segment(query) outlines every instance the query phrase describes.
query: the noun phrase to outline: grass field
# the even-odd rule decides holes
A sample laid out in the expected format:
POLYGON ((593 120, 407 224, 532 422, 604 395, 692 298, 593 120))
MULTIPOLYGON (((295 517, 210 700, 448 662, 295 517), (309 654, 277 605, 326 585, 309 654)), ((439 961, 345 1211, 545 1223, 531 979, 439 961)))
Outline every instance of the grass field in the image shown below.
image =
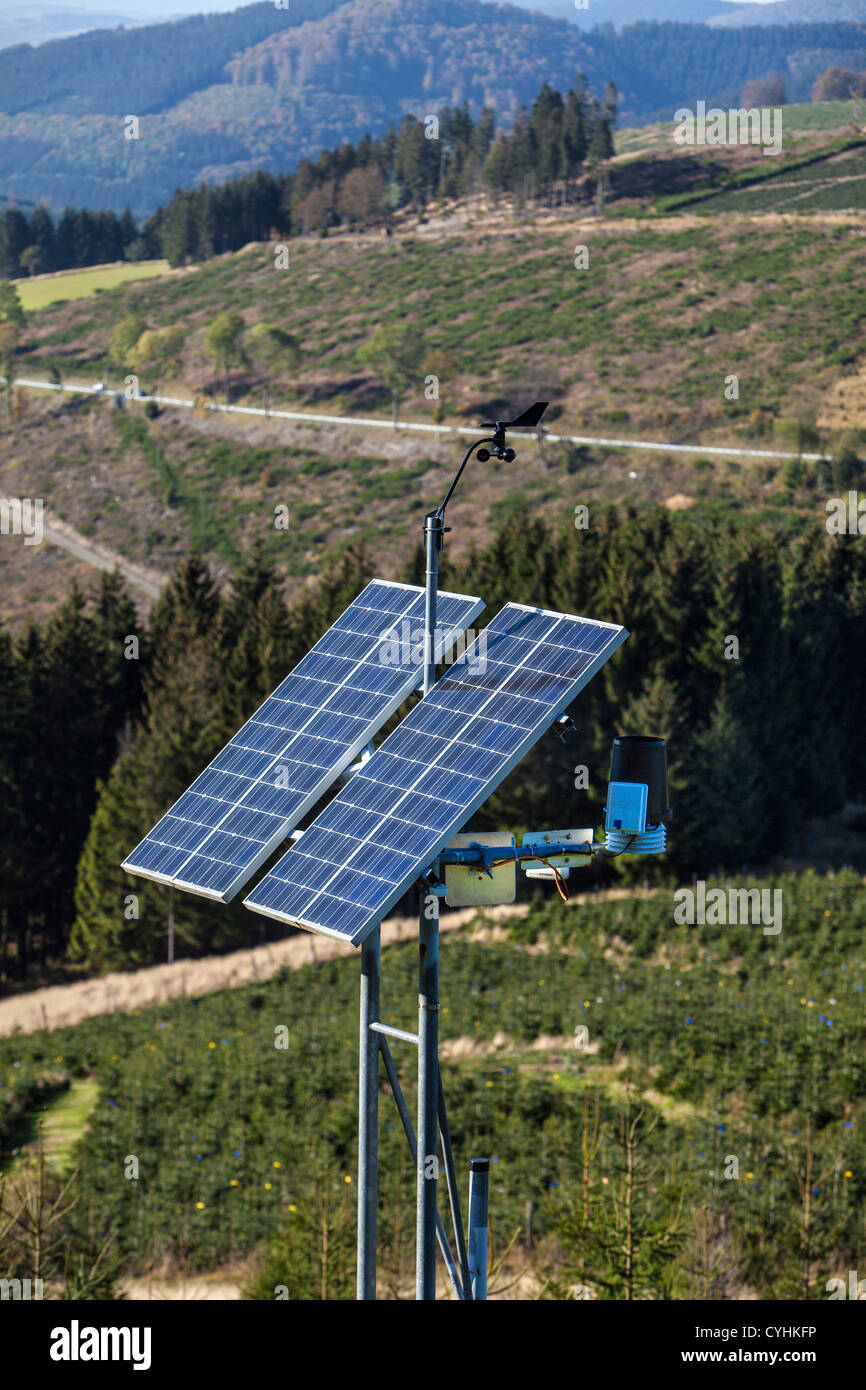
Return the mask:
MULTIPOLYGON (((204 338, 211 321, 230 305, 251 325, 262 319, 283 325, 299 339, 303 354, 300 372, 270 375, 271 400, 387 416, 390 400, 383 382, 360 365, 358 351, 378 324, 410 322, 429 356, 437 356, 443 417, 472 419, 534 389, 557 404, 548 414, 549 425, 570 433, 617 423, 621 431, 702 429, 721 424, 727 434, 739 433, 753 409, 794 415, 804 405, 801 375, 778 367, 809 363, 809 391, 816 396, 863 351, 863 327, 853 301, 864 283, 859 228, 808 222, 791 227, 757 221, 735 229, 709 218, 699 227, 677 220, 630 223, 543 227, 530 220, 477 230, 472 238, 405 236, 395 246, 372 238, 303 239, 292 243, 291 270, 275 274, 269 245, 201 265, 194 276, 169 277, 130 287, 107 299, 53 306, 34 321, 27 341, 32 369, 57 363, 69 379, 77 369, 112 375, 108 346, 117 319, 134 311, 151 327, 180 326, 187 336, 178 361, 160 373, 161 380, 202 391, 204 338), (733 408, 723 395, 724 378, 747 357, 749 390, 733 408), (587 272, 574 269, 574 241, 587 241, 591 259, 587 272), (816 297, 823 307, 819 320, 812 310, 816 297)), ((420 368, 416 387, 406 392, 401 411, 408 418, 433 419, 420 368)), ((261 401, 262 373, 233 371, 233 399, 261 401)), ((156 383, 152 372, 143 376, 146 388, 156 383)))
MULTIPOLYGON (((834 448, 829 429, 866 428, 866 416, 849 387, 866 352, 861 300, 866 286, 861 225, 835 209, 866 201, 866 142, 804 134, 776 161, 744 147, 632 157, 615 168, 612 183, 629 188, 607 218, 471 210, 468 225, 444 222, 401 228, 391 241, 372 235, 292 238, 290 268, 277 274, 267 242, 203 263, 191 274, 161 274, 163 263, 114 267, 23 284, 25 294, 44 286, 91 296, 47 304, 29 317, 20 357, 30 376, 119 385, 125 373, 108 356, 112 332, 124 315, 137 314, 149 329, 178 327, 184 339, 174 359, 142 373, 143 390, 224 400, 225 382, 206 350, 206 331, 227 306, 240 312, 248 329, 264 320, 292 332, 302 348, 300 367, 289 372, 248 362, 231 370, 231 402, 259 406, 267 384, 272 407, 389 418, 391 402, 380 373, 361 365, 359 350, 379 324, 410 323, 424 352, 401 402, 401 419, 471 424, 531 398, 550 400, 546 423, 555 432, 777 450, 834 448), (152 277, 95 293, 98 276, 146 273, 152 277), (439 403, 425 397, 426 374, 439 378, 439 403), (586 270, 574 264, 578 244, 589 248, 586 270), (737 376, 739 398, 727 399, 725 382, 737 376)), ((8 495, 37 496, 92 543, 165 571, 194 545, 229 567, 257 535, 297 587, 321 560, 358 541, 391 536, 391 577, 410 555, 420 510, 445 487, 454 452, 453 439, 335 430, 168 409, 153 421, 94 398, 39 399, 21 394, 0 424, 6 459, 1 480, 8 495), (290 507, 291 527, 276 531, 275 506, 290 507)), ((663 502, 673 507, 802 508, 803 524, 815 524, 815 501, 826 493, 824 473, 812 469, 806 493, 796 494, 778 463, 697 458, 550 445, 540 451, 534 441, 522 450, 519 482, 478 466, 471 512, 472 536, 480 544, 515 506, 573 518, 575 504, 663 502)), ((21 546, 0 556, 7 616, 63 582, 39 553, 21 546)), ((457 495, 455 523, 470 522, 457 495)))
POLYGON ((63 1088, 51 1090, 23 1114, 13 1133, 12 1156, 3 1169, 6 1175, 13 1175, 29 1168, 37 1154, 38 1127, 42 1125, 44 1160, 55 1169, 58 1174, 67 1174, 73 1166, 74 1152, 84 1134, 89 1117, 97 1102, 99 1089, 97 1080, 86 1076, 76 1078, 63 1088))
POLYGON ((101 291, 111 289, 128 282, 146 280, 164 275, 170 269, 166 260, 153 261, 86 268, 76 272, 42 276, 29 280, 20 280, 16 282, 21 302, 25 311, 34 311, 53 303, 89 298, 101 291))

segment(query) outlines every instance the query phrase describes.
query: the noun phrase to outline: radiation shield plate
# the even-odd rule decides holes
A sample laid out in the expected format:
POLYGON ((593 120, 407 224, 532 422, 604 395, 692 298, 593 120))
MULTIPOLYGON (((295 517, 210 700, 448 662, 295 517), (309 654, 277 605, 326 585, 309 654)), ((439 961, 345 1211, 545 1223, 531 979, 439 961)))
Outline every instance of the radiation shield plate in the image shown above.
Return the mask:
MULTIPOLYGON (((572 854, 559 854, 545 858, 545 863, 540 859, 523 859, 520 864, 528 878, 553 880, 556 876, 554 865, 562 879, 567 878, 571 867, 579 868, 588 866, 591 856, 583 851, 572 854)), ((588 844, 592 843, 594 832, 590 829, 570 829, 529 832, 523 836, 522 848, 540 848, 546 845, 558 845, 570 842, 588 844)))
MULTIPOLYGON (((450 907, 468 907, 512 904, 516 898, 516 861, 512 859, 507 863, 492 867, 489 872, 473 865, 445 864, 446 901, 450 907)), ((474 844, 492 847, 515 848, 515 837, 507 832, 458 833, 447 845, 446 849, 462 849, 474 844)))

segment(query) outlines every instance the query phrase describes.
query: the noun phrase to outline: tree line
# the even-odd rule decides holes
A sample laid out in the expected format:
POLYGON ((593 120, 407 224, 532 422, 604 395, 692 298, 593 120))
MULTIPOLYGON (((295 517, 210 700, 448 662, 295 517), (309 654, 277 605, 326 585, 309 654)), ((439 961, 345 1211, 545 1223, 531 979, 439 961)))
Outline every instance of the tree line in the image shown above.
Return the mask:
MULTIPOLYGON (((579 698, 575 742, 548 734, 477 816, 478 828, 542 828, 565 817, 572 824, 600 824, 613 734, 649 733, 667 736, 675 813, 665 860, 623 861, 622 873, 707 876, 788 854, 806 822, 863 799, 862 769, 866 764, 866 659, 861 638, 866 611, 866 560, 856 537, 827 536, 822 527, 794 531, 783 523, 722 522, 659 510, 599 510, 586 530, 560 528, 519 513, 484 548, 445 566, 443 585, 484 595, 490 618, 508 599, 591 615, 628 626, 632 637, 579 698), (589 797, 575 790, 580 767, 588 769, 589 797)), ((279 575, 255 549, 221 594, 205 562, 192 555, 167 585, 146 625, 138 621, 117 577, 106 577, 88 597, 76 591, 47 624, 0 643, 0 811, 4 868, 0 881, 0 961, 14 974, 72 955, 94 968, 136 966, 163 959, 170 915, 179 954, 196 955, 267 939, 274 925, 236 905, 222 908, 123 874, 121 860, 350 601, 373 571, 369 555, 352 550, 294 603, 286 605, 279 575)), ((402 577, 418 583, 423 565, 419 554, 402 577)))
POLYGON ((493 197, 511 193, 521 202, 548 197, 555 183, 571 192, 582 171, 599 175, 613 152, 612 132, 617 116, 617 93, 609 83, 601 103, 591 95, 582 75, 564 96, 545 83, 528 111, 522 106, 510 131, 497 130, 496 113, 487 106, 474 119, 468 102, 422 121, 410 115, 378 137, 369 136, 322 152, 316 160, 302 159, 293 173, 271 174, 263 170, 223 184, 179 191, 139 227, 128 208, 121 214, 65 208, 56 224, 46 206, 38 204, 30 217, 13 205, 0 216, 0 278, 7 279, 115 261, 166 257, 173 266, 237 250, 250 242, 302 234, 325 234, 334 226, 357 230, 388 225, 395 211, 408 206, 422 213, 433 200, 455 200, 485 188, 493 197))
MULTIPOLYGON (((139 226, 128 208, 122 213, 65 208, 56 223, 42 203, 28 216, 12 205, 0 217, 0 277, 7 279, 128 259, 167 258, 173 267, 234 251, 251 242, 303 234, 324 234, 336 227, 358 230, 388 226, 395 212, 408 206, 422 213, 432 202, 456 200, 484 190, 492 197, 511 196, 520 204, 550 199, 555 187, 563 200, 574 201, 578 178, 590 174, 595 192, 604 192, 607 162, 612 155, 619 97, 614 84, 607 83, 601 101, 592 95, 582 72, 564 95, 545 82, 529 108, 520 106, 508 130, 492 107, 486 106, 474 117, 468 101, 421 120, 409 114, 383 133, 323 150, 315 161, 304 157, 293 172, 273 174, 263 170, 220 184, 179 190, 139 226)), ((844 99, 860 92, 865 77, 845 69, 829 68, 814 84, 812 100, 844 99)), ((785 104, 785 80, 778 72, 769 72, 748 82, 741 97, 746 106, 785 104)))
POLYGON ((549 196, 557 184, 573 196, 576 179, 586 171, 599 178, 612 153, 618 99, 615 87, 608 83, 601 101, 592 96, 582 74, 564 96, 545 82, 529 110, 521 106, 509 131, 497 127, 496 111, 486 106, 474 119, 468 101, 422 120, 410 115, 378 137, 367 134, 358 142, 323 151, 316 160, 302 159, 294 173, 272 175, 264 171, 219 186, 180 191, 145 222, 141 238, 152 255, 162 254, 174 265, 238 249, 249 241, 303 234, 325 234, 338 225, 353 230, 388 226, 395 211, 408 206, 421 213, 434 201, 456 200, 485 189, 492 197, 511 194, 521 203, 549 196))
POLYGON ((18 206, 9 206, 0 217, 0 278, 10 279, 124 260, 135 260, 147 257, 149 247, 142 241, 136 221, 128 208, 119 216, 111 211, 92 212, 85 209, 65 208, 56 222, 43 204, 38 204, 29 218, 18 206))

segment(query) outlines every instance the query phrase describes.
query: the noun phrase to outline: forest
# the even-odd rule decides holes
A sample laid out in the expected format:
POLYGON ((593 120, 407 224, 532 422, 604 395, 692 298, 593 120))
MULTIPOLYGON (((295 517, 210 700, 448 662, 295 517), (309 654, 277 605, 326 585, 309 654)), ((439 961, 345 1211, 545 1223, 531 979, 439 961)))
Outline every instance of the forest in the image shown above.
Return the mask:
MULTIPOLYGON (((482 625, 509 599, 623 623, 633 635, 579 699, 574 742, 564 745, 553 732, 488 802, 475 825, 520 830, 549 825, 553 808, 574 797, 571 823, 600 825, 612 735, 647 731, 668 738, 674 818, 666 860, 618 869, 620 873, 668 877, 759 867, 789 853, 804 824, 864 800, 866 661, 861 637, 866 609, 866 561, 857 537, 746 515, 717 521, 699 509, 680 514, 655 508, 599 508, 585 531, 555 525, 517 511, 488 546, 444 566, 443 588, 482 595, 488 605, 482 625), (588 768, 589 802, 573 793, 579 766, 588 768)), ((70 596, 46 625, 3 636, 0 648, 0 801, 2 968, 8 980, 37 979, 47 967, 69 960, 96 970, 140 966, 165 959, 168 916, 172 914, 177 955, 200 955, 270 939, 271 923, 236 904, 215 913, 211 904, 124 875, 119 863, 375 572, 369 553, 352 549, 289 606, 274 565, 254 546, 223 593, 198 555, 183 562, 144 624, 114 575, 70 596)), ((417 555, 401 577, 417 583, 423 570, 417 555)))
POLYGON ((432 27, 427 0, 328 0, 309 21, 305 9, 276 10, 272 3, 133 30, 102 30, 34 48, 18 46, 0 52, 0 194, 32 205, 44 199, 56 214, 64 205, 124 209, 144 219, 178 190, 245 176, 255 168, 281 175, 335 147, 381 136, 405 115, 421 121, 444 106, 469 109, 477 121, 485 108, 496 107, 498 125, 508 131, 536 98, 543 79, 564 93, 582 71, 598 100, 607 80, 620 91, 620 116, 628 126, 670 120, 678 106, 692 106, 698 96, 725 108, 738 103, 746 84, 773 71, 782 74, 789 102, 807 101, 815 78, 832 64, 866 69, 866 30, 862 24, 810 24, 714 29, 702 24, 634 24, 617 33, 609 25, 589 31, 516 7, 461 0, 438 5, 432 27), (125 139, 123 123, 131 113, 141 122, 141 139, 125 139), (378 54, 391 55, 384 71, 378 54), (113 77, 123 71, 122 91, 113 77))
POLYGON ((294 173, 272 176, 263 171, 218 187, 182 191, 143 224, 142 243, 175 265, 201 260, 274 235, 325 234, 332 227, 343 225, 351 230, 386 225, 392 212, 408 204, 421 212, 436 199, 459 199, 484 187, 493 195, 515 193, 520 201, 547 196, 557 180, 571 190, 581 172, 592 171, 598 178, 613 152, 613 131, 617 118, 617 91, 608 84, 602 103, 592 97, 582 76, 564 96, 545 83, 528 111, 521 109, 510 133, 497 130, 496 112, 486 107, 475 121, 468 104, 439 111, 434 139, 425 124, 409 115, 376 140, 367 135, 357 143, 322 152, 315 163, 303 159, 294 173))
MULTIPOLYGON (((169 105, 199 88, 220 80, 222 68, 235 52, 272 34, 274 30, 303 24, 308 18, 302 9, 277 12, 270 0, 225 13, 202 14, 175 21, 135 28, 97 29, 44 46, 21 45, 0 50, 0 89, 3 93, 2 110, 9 114, 50 106, 75 112, 148 113, 169 105)), ((344 0, 316 0, 317 15, 323 16, 340 7, 344 0)))
POLYGON ((741 28, 711 28, 699 23, 637 23, 616 31, 611 24, 580 31, 559 21, 513 7, 483 4, 480 0, 449 0, 437 6, 437 26, 431 34, 428 9, 421 0, 400 4, 399 14, 391 0, 381 0, 372 6, 349 0, 317 0, 314 21, 304 9, 277 9, 269 2, 243 6, 230 13, 204 15, 133 29, 97 30, 53 43, 49 48, 21 45, 0 51, 0 110, 9 115, 35 110, 118 115, 157 113, 214 84, 280 81, 279 66, 268 68, 268 56, 288 46, 312 86, 321 86, 319 68, 330 68, 332 99, 357 91, 371 105, 366 120, 363 103, 357 117, 363 129, 381 91, 381 72, 369 56, 391 50, 396 58, 389 70, 391 106, 410 89, 417 93, 417 54, 428 52, 445 91, 459 83, 477 111, 505 63, 510 77, 502 108, 512 113, 539 88, 538 74, 583 67, 595 82, 606 73, 628 94, 628 111, 652 120, 659 110, 701 91, 711 102, 724 102, 750 79, 770 70, 790 70, 797 87, 790 100, 806 100, 815 56, 848 52, 851 66, 866 44, 863 24, 809 23, 741 28))
MULTIPOLYGON (((585 203, 622 193, 632 175, 643 196, 676 195, 677 179, 698 180, 713 189, 721 171, 709 166, 701 172, 681 161, 678 169, 669 161, 643 162, 637 170, 610 166, 622 98, 613 82, 607 82, 600 97, 593 94, 583 71, 564 93, 544 81, 527 107, 521 104, 509 119, 505 110, 486 104, 476 112, 468 99, 421 119, 409 113, 378 135, 345 140, 274 174, 266 166, 241 176, 179 189, 147 217, 136 220, 127 206, 122 213, 66 207, 56 219, 42 202, 29 215, 13 202, 0 216, 0 277, 9 279, 123 260, 166 258, 173 267, 235 251, 254 241, 313 234, 323 236, 336 227, 352 232, 389 227, 396 212, 409 207, 422 216, 431 203, 457 201, 482 191, 495 201, 506 195, 518 206, 585 203)), ((832 66, 818 76, 811 93, 814 100, 846 99, 860 89, 864 74, 832 66)), ((750 105, 773 105, 788 94, 781 77, 768 73, 731 96, 750 105)), ((223 158, 218 138, 211 157, 223 158)))
POLYGON ((304 158, 294 173, 272 175, 262 170, 218 185, 182 190, 138 227, 128 208, 122 215, 65 208, 56 225, 47 209, 40 204, 29 218, 17 207, 7 208, 0 218, 0 277, 16 277, 120 260, 165 257, 174 266, 239 249, 251 241, 309 233, 325 234, 329 228, 342 225, 354 231, 386 224, 395 210, 410 204, 421 212, 435 198, 458 199, 484 185, 492 194, 515 193, 522 200, 547 196, 554 182, 563 180, 570 191, 584 169, 598 176, 613 152, 612 132, 617 118, 617 92, 609 85, 601 103, 591 95, 582 76, 564 96, 544 83, 529 111, 520 111, 511 133, 496 132, 496 112, 486 107, 474 121, 468 103, 439 111, 434 139, 425 124, 410 116, 375 139, 366 134, 359 142, 322 152, 314 163, 304 158))

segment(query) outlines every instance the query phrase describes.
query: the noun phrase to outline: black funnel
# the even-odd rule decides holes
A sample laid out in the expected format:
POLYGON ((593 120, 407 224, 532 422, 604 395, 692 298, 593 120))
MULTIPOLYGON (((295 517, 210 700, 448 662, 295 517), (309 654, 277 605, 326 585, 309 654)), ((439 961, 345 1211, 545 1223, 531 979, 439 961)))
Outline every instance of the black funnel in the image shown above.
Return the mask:
POLYGON ((666 760, 666 747, 664 738, 644 736, 624 736, 615 738, 613 742, 610 776, 610 782, 644 783, 648 786, 647 826, 659 825, 670 813, 666 760))

